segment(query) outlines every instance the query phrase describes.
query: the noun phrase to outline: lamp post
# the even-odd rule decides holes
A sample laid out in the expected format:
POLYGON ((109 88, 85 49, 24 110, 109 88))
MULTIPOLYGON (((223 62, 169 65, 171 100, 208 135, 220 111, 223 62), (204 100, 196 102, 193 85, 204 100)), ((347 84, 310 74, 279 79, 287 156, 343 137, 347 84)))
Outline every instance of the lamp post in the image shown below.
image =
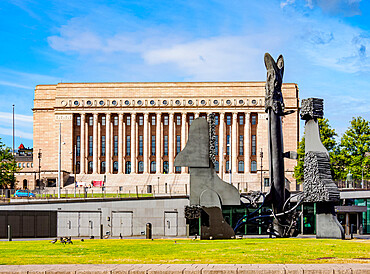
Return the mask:
POLYGON ((231 143, 229 139, 229 143, 227 145, 229 151, 228 156, 229 154, 229 171, 228 169, 229 173, 229 183, 232 184, 232 179, 231 164, 231 143))
POLYGON ((59 123, 59 134, 58 151, 58 185, 57 183, 58 191, 58 199, 60 199, 61 193, 61 123, 59 123))
POLYGON ((76 173, 77 165, 76 167, 77 159, 77 149, 75 144, 74 149, 74 197, 76 197, 76 190, 77 182, 76 173))
POLYGON ((262 193, 263 185, 263 173, 262 175, 263 169, 263 162, 262 164, 263 158, 263 151, 262 147, 260 152, 261 164, 261 183, 260 181, 261 187, 261 191, 262 193))
POLYGON ((42 155, 41 150, 40 148, 38 153, 39 167, 39 175, 38 186, 40 189, 41 179, 41 159, 42 155))
MULTIPOLYGON (((15 106, 13 103, 12 108, 12 125, 13 123, 12 132, 12 153, 14 158, 15 156, 15 106)), ((13 164, 12 173, 12 183, 11 188, 15 188, 15 179, 14 174, 15 170, 15 166, 13 164)))

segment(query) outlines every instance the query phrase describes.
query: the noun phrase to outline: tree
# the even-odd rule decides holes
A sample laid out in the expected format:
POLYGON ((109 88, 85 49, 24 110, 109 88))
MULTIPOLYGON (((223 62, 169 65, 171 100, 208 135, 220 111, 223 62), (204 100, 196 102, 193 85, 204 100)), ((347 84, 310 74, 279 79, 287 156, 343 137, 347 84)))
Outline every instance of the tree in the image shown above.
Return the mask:
MULTIPOLYGON (((335 130, 330 127, 328 119, 318 119, 318 121, 320 132, 320 137, 321 141, 325 147, 329 152, 331 160, 334 156, 335 158, 335 153, 337 145, 335 138, 336 134, 335 130)), ((304 179, 303 175, 304 171, 303 165, 304 163, 305 149, 305 137, 303 136, 301 141, 299 143, 298 149, 297 151, 298 155, 297 164, 294 169, 294 177, 297 181, 298 183, 302 183, 304 179)))
POLYGON ((354 118, 353 117, 351 121, 349 127, 342 136, 337 154, 337 160, 336 167, 339 178, 345 180, 349 170, 352 174, 354 179, 359 181, 362 177, 362 169, 364 172, 364 177, 368 177, 369 175, 368 167, 370 166, 370 161, 369 157, 366 157, 365 153, 370 151, 370 123, 366 120, 361 117, 354 118))
POLYGON ((3 188, 14 185, 15 179, 14 173, 20 170, 17 168, 15 159, 11 152, 11 150, 8 146, 7 148, 4 143, 3 144, 0 138, 0 188, 3 188))

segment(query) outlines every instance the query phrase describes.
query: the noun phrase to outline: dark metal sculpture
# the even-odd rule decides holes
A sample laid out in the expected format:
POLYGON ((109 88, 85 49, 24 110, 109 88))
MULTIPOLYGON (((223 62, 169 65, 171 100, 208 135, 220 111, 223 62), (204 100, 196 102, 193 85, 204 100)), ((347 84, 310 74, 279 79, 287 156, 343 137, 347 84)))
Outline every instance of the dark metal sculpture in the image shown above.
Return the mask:
POLYGON ((333 182, 331 174, 329 153, 322 143, 320 137, 319 125, 317 119, 323 117, 323 100, 316 98, 311 98, 302 100, 301 119, 305 120, 305 148, 304 171, 304 179, 303 190, 306 202, 315 202, 317 210, 316 217, 316 238, 331 238, 344 239, 344 231, 336 217, 334 209, 334 203, 339 201, 339 191, 337 185, 333 182))
POLYGON ((286 214, 280 215, 278 214, 284 212, 284 205, 290 195, 289 191, 285 189, 284 157, 296 159, 298 155, 294 152, 283 153, 283 138, 281 117, 293 113, 292 111, 284 112, 284 105, 283 96, 281 90, 284 67, 284 61, 281 54, 278 58, 276 63, 269 53, 265 53, 264 60, 267 71, 267 78, 265 87, 266 91, 265 100, 265 110, 268 114, 268 140, 269 162, 269 170, 271 181, 271 187, 266 199, 272 206, 272 211, 275 216, 272 227, 274 235, 278 237, 287 237, 285 227, 289 225, 288 219, 286 214))
POLYGON ((201 239, 221 239, 230 238, 235 235, 233 230, 230 226, 224 219, 222 213, 222 205, 240 205, 240 196, 238 190, 232 185, 227 183, 220 179, 214 169, 215 153, 214 149, 215 145, 215 133, 214 116, 213 114, 208 117, 209 123, 203 118, 195 119, 192 123, 189 130, 189 137, 185 147, 176 157, 175 162, 175 166, 189 167, 190 179, 190 207, 185 208, 185 215, 189 216, 189 219, 199 218, 199 208, 200 208, 202 224, 201 229, 201 239))

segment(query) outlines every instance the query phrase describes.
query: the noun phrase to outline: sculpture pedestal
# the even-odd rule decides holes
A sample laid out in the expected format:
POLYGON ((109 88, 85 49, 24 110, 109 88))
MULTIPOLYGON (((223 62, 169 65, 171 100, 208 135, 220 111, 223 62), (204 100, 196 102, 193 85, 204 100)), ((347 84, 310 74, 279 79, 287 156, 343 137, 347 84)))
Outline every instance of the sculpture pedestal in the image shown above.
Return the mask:
POLYGON ((337 239, 345 239, 344 229, 338 221, 335 212, 334 207, 334 203, 328 202, 321 202, 316 204, 316 238, 337 239))

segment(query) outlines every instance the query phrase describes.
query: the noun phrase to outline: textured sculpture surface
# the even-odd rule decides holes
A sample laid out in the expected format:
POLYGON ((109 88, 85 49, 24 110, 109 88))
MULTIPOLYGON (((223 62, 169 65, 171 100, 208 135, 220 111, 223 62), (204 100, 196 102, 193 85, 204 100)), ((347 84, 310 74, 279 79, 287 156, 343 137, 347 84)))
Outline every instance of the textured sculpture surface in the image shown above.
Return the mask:
POLYGON ((222 217, 222 205, 240 205, 240 195, 238 190, 232 185, 225 182, 219 178, 214 168, 213 162, 215 158, 214 145, 215 145, 214 120, 214 116, 210 114, 210 124, 203 118, 198 118, 193 121, 189 130, 189 137, 186 146, 177 156, 175 160, 175 166, 185 166, 189 167, 190 179, 190 207, 185 209, 185 213, 189 216, 198 216, 196 208, 201 206, 202 212, 202 229, 201 238, 211 238, 216 239, 233 237, 235 234, 233 230, 222 217))
POLYGON ((312 119, 323 118, 323 99, 317 98, 309 98, 307 99, 303 99, 301 104, 301 108, 300 115, 302 120, 308 120, 312 119))
POLYGON ((338 188, 332 179, 329 158, 327 154, 323 152, 311 151, 305 153, 304 166, 304 181, 303 190, 305 194, 305 202, 320 202, 339 201, 339 192, 338 188))
POLYGON ((302 109, 301 118, 305 120, 305 147, 304 170, 304 182, 303 186, 305 202, 315 202, 317 206, 316 221, 316 238, 335 238, 339 239, 344 238, 344 232, 342 227, 335 216, 334 206, 334 202, 339 201, 339 192, 338 188, 332 179, 330 167, 330 158, 328 152, 321 142, 320 135, 319 126, 317 118, 323 118, 323 100, 316 98, 310 98, 302 101, 302 109))
POLYGON ((284 62, 282 54, 279 56, 276 63, 270 54, 266 53, 264 58, 265 64, 267 71, 266 90, 265 99, 265 111, 271 108, 277 115, 282 115, 284 110, 284 105, 283 98, 281 90, 284 68, 284 62))

